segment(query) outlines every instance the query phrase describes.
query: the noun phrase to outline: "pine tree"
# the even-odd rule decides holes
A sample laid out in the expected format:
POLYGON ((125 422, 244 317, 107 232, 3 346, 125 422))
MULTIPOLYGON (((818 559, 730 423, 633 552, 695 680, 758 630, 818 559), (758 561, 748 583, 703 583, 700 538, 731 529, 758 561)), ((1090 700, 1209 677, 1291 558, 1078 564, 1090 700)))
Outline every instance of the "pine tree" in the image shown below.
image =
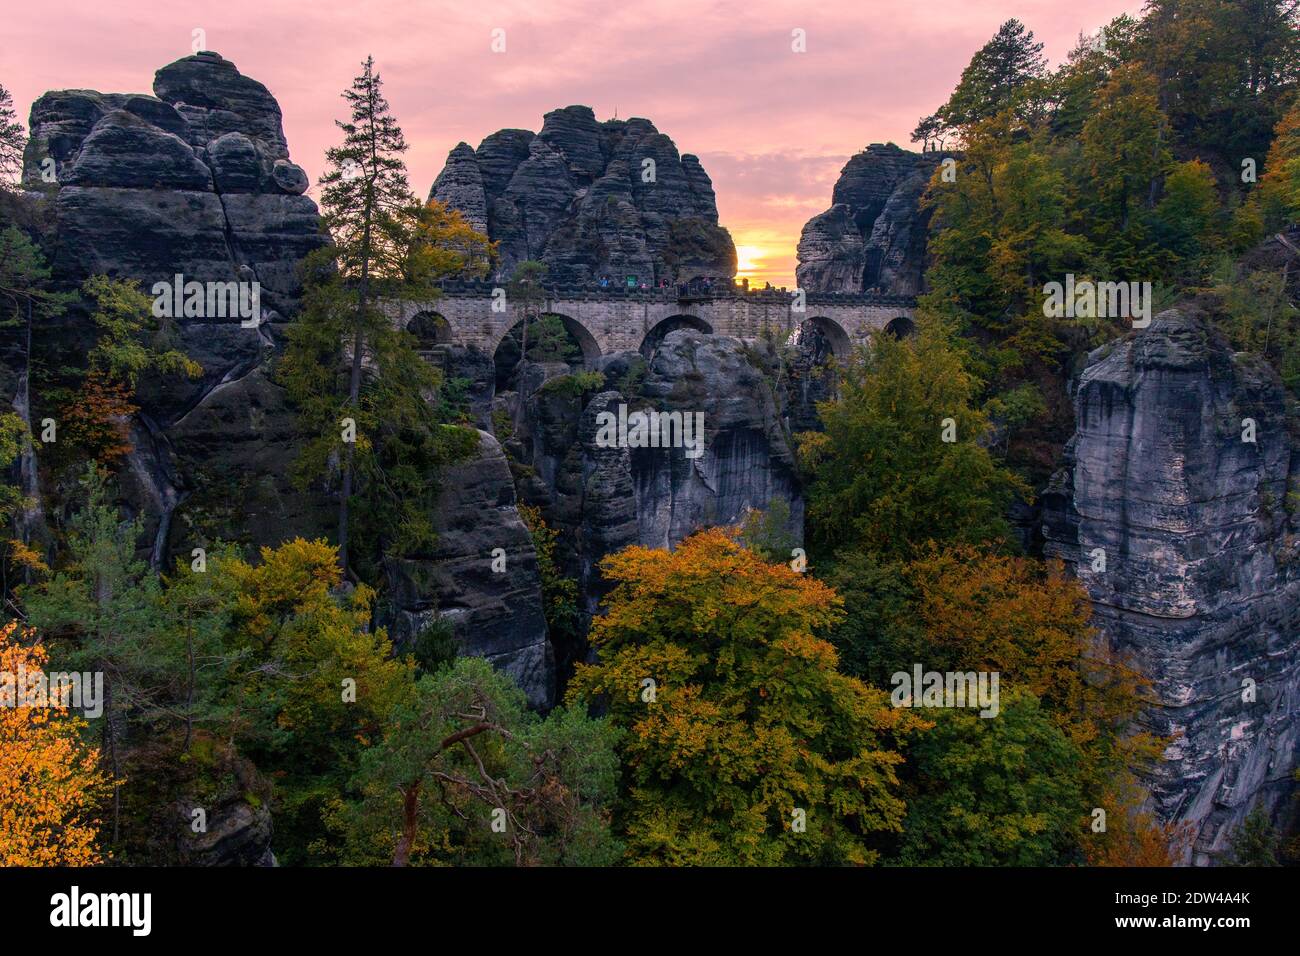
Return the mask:
POLYGON ((963 72, 958 86, 948 101, 937 113, 945 127, 962 127, 993 116, 1007 108, 1016 105, 1035 82, 1043 79, 1046 73, 1042 43, 1035 42, 1033 33, 1015 18, 1002 24, 997 33, 973 57, 963 72))
POLYGON ((345 141, 327 152, 329 168, 321 180, 323 217, 335 243, 309 258, 302 311, 289 332, 290 344, 280 364, 281 377, 297 409, 307 441, 297 467, 298 484, 306 486, 336 465, 341 472, 338 514, 338 555, 342 569, 351 576, 354 551, 373 557, 376 551, 398 552, 432 542, 429 513, 433 504, 438 464, 473 447, 468 432, 442 427, 436 416, 440 374, 420 357, 414 336, 396 326, 380 307, 382 301, 429 301, 438 295, 434 283, 450 274, 482 272, 493 250, 484 236, 469 235, 437 210, 424 209, 410 189, 402 156, 408 147, 382 93, 381 79, 370 57, 344 97, 350 108, 350 119, 337 122, 345 141), (364 550, 350 540, 359 498, 368 520, 356 524, 369 530, 364 550))
MULTIPOLYGON (((359 405, 364 354, 387 318, 373 309, 374 294, 402 274, 402 265, 410 248, 419 218, 419 203, 410 188, 402 155, 409 148, 382 92, 382 81, 370 56, 364 63, 362 72, 342 95, 350 109, 350 119, 335 123, 344 133, 344 144, 327 150, 329 169, 321 181, 324 218, 334 240, 334 257, 341 274, 352 284, 353 316, 344 329, 351 332, 351 350, 346 407, 356 411, 359 405)), ((339 505, 339 557, 346 572, 349 565, 349 509, 354 483, 355 442, 346 442, 342 452, 342 487, 339 505)))
POLYGON ((521 330, 522 342, 519 363, 523 365, 528 359, 528 337, 529 327, 537 321, 545 300, 545 292, 542 286, 542 280, 547 271, 547 266, 539 261, 527 260, 518 264, 508 288, 508 295, 519 307, 523 314, 521 330))
POLYGON ((4 86, 0 84, 0 190, 12 189, 22 170, 22 160, 25 143, 24 130, 16 115, 11 94, 4 86))

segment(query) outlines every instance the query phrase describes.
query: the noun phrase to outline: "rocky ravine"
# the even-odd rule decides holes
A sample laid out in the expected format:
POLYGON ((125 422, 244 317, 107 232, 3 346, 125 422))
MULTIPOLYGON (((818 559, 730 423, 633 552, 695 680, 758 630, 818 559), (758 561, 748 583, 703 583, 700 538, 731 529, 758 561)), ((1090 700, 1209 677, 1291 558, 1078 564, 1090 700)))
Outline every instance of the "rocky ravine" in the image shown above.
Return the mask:
MULTIPOLYGON (((1098 353, 1076 387, 1078 430, 1058 479, 1043 495, 1046 550, 1080 568, 1106 639, 1152 676, 1162 704, 1151 717, 1155 731, 1175 737, 1154 786, 1161 814, 1198 825, 1195 862, 1212 862, 1251 806, 1261 802, 1279 821, 1291 811, 1300 690, 1300 581, 1288 508, 1296 448, 1282 388, 1264 368, 1231 353, 1192 311, 1164 313, 1150 327, 1098 353), (1242 418, 1256 420, 1257 442, 1241 441, 1242 418), (1089 571, 1097 547, 1106 553, 1106 571, 1089 571), (1254 681, 1255 700, 1242 699, 1244 680, 1254 681)), ((267 371, 298 302, 297 264, 323 241, 303 171, 290 161, 278 106, 267 89, 215 54, 198 54, 158 70, 153 96, 73 90, 48 93, 34 104, 24 183, 53 210, 48 246, 60 278, 70 286, 97 272, 154 283, 177 274, 196 280, 256 279, 264 288, 260 327, 242 329, 238 320, 181 319, 181 343, 205 368, 197 382, 145 385, 123 476, 124 506, 148 519, 146 549, 158 566, 216 537, 252 546, 332 532, 332 508, 324 495, 302 495, 287 482, 294 451, 293 413, 267 371), (57 182, 44 182, 45 160, 53 159, 57 182)), ((451 622, 462 652, 484 655, 515 676, 538 707, 553 703, 558 678, 585 649, 551 646, 543 619, 536 556, 516 506, 516 490, 563 533, 565 569, 579 578, 584 614, 595 614, 605 590, 598 559, 631 543, 668 547, 699 526, 739 522, 747 509, 786 502, 795 538, 802 525, 802 500, 791 463, 789 431, 815 426, 809 405, 825 394, 814 349, 783 371, 753 345, 684 329, 670 333, 650 355, 603 356, 604 387, 584 396, 564 387, 568 366, 527 366, 510 392, 494 396, 493 357, 455 346, 445 351, 450 374, 467 379, 481 435, 479 455, 449 473, 436 518, 440 542, 428 553, 391 563, 383 618, 398 641, 409 641, 437 615, 451 622), (695 461, 674 450, 602 448, 595 445, 596 414, 623 404, 705 413, 707 450, 695 461), (507 572, 491 573, 491 552, 506 549, 507 572)), ((596 122, 589 109, 575 107, 550 113, 540 134, 506 130, 454 151, 434 190, 501 241, 507 264, 540 255, 559 278, 732 274, 734 257, 702 168, 644 120, 596 122), (636 174, 645 158, 657 160, 654 190, 636 174)), ((924 268, 925 217, 916 202, 937 158, 874 146, 848 162, 829 211, 807 224, 800 246, 800 285, 816 290, 915 292, 924 268)), ((74 311, 59 325, 37 330, 35 347, 62 358, 89 340, 87 316, 74 311)), ((23 370, 5 369, 0 382, 17 382, 23 370)))
POLYGON ((551 281, 585 285, 606 276, 621 284, 629 275, 654 287, 660 280, 681 281, 700 275, 731 277, 737 268, 732 237, 719 225, 713 185, 695 155, 679 154, 672 140, 646 119, 597 121, 589 106, 572 106, 546 113, 540 133, 507 128, 487 136, 476 150, 462 142, 452 150, 429 195, 463 212, 470 223, 500 244, 497 277, 508 278, 521 260, 546 261, 551 281))
POLYGON ((1232 831, 1257 804, 1282 825, 1294 812, 1296 746, 1300 731, 1300 564, 1291 500, 1300 449, 1283 387, 1262 363, 1231 352, 1192 307, 1163 312, 1146 328, 1095 352, 1075 389, 1077 431, 1066 451, 1066 466, 1043 497, 1046 552, 1075 566, 1093 601, 1096 623, 1114 652, 1131 657, 1153 681, 1159 705, 1150 716, 1153 731, 1173 739, 1153 783, 1156 808, 1165 820, 1191 821, 1197 834, 1189 862, 1211 864, 1227 847, 1232 831), (1255 421, 1255 442, 1243 441, 1244 419, 1255 421), (1105 570, 1091 570, 1104 551, 1105 570))
POLYGON ((942 154, 909 152, 892 144, 873 144, 847 161, 834 188, 831 207, 804 225, 798 247, 797 285, 807 291, 860 293, 874 290, 889 294, 914 295, 922 291, 929 212, 920 208, 920 200, 942 154))

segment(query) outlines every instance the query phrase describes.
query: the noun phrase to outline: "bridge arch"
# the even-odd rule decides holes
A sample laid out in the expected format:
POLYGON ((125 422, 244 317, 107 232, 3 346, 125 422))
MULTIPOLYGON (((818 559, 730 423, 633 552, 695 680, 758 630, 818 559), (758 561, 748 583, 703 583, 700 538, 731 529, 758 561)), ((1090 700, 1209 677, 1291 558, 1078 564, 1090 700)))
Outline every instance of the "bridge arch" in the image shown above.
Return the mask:
MULTIPOLYGON (((597 340, 584 324, 570 316, 557 312, 542 312, 534 321, 543 321, 549 318, 554 318, 559 320, 568 334, 575 340, 581 350, 584 365, 590 366, 601 356, 602 351, 597 340)), ((525 320, 521 318, 502 331, 492 344, 491 351, 494 355, 506 340, 520 330, 525 320)))
POLYGON ((824 337, 828 344, 835 359, 840 360, 846 359, 850 354, 852 347, 850 336, 841 324, 835 320, 826 316, 812 316, 805 320, 796 331, 795 336, 804 335, 805 328, 809 326, 824 337))
POLYGON ((705 334, 713 334, 713 327, 707 322, 697 316, 686 314, 677 314, 666 317, 655 324, 643 337, 639 350, 642 356, 648 361, 668 334, 682 328, 690 328, 705 334))
MULTIPOLYGON (((591 367, 602 353, 599 343, 584 325, 570 316, 556 312, 545 312, 527 321, 528 334, 527 351, 533 361, 562 362, 574 370, 591 367), (557 321, 562 332, 554 328, 557 321)), ((525 319, 521 318, 510 325, 496 337, 490 354, 495 368, 497 393, 516 388, 523 352, 525 319)))
POLYGON ((405 325, 405 330, 415 336, 420 351, 429 351, 438 346, 453 344, 454 334, 450 323, 441 313, 431 310, 420 310, 405 325))
POLYGON ((916 326, 914 321, 908 316, 898 316, 887 323, 883 331, 897 339, 902 339, 912 337, 916 332, 916 326))

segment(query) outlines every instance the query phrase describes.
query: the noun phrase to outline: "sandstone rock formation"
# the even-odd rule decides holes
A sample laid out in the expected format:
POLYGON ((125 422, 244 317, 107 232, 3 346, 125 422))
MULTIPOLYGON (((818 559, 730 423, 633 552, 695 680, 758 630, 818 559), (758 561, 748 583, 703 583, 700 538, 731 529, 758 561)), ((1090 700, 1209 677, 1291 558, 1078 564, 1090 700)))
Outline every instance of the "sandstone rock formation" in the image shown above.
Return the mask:
MULTIPOLYGON (((278 105, 267 89, 215 53, 204 51, 161 68, 154 77, 155 96, 67 90, 45 93, 32 107, 23 183, 31 190, 53 193, 58 239, 55 267, 69 277, 97 273, 140 279, 146 289, 157 281, 170 281, 177 271, 197 281, 257 280, 269 321, 278 322, 295 306, 300 284, 295 271, 303 256, 323 243, 315 202, 303 194, 309 185, 304 170, 290 162, 278 105), (42 174, 53 160, 54 183, 42 174)), ((186 346, 199 351, 211 384, 260 350, 257 330, 238 331, 239 318, 186 320, 181 326, 186 346)))
POLYGON ((489 135, 476 150, 461 142, 451 152, 429 195, 462 211, 472 224, 500 243, 499 277, 508 277, 520 260, 536 259, 548 262, 552 281, 587 285, 605 276, 622 284, 628 275, 653 286, 662 280, 677 281, 700 275, 732 277, 735 273, 735 248, 727 231, 719 226, 712 183, 695 156, 679 153, 672 140, 644 119, 597 121, 590 107, 572 106, 546 113, 540 133, 507 129, 489 135))
MULTIPOLYGON (((570 368, 562 363, 529 365, 519 377, 519 391, 500 394, 495 402, 510 435, 502 442, 514 462, 521 498, 541 508, 549 525, 561 531, 566 571, 578 579, 582 614, 590 621, 608 589, 597 568, 601 558, 633 544, 668 549, 700 527, 740 524, 750 509, 768 510, 776 500, 789 507, 789 530, 796 541, 802 538, 803 504, 783 409, 788 399, 773 370, 771 358, 735 339, 682 327, 667 334, 648 359, 636 352, 603 356, 595 366, 606 378, 602 391, 581 396, 563 386, 573 381, 570 368), (620 407, 704 415, 704 454, 689 459, 682 448, 605 447, 597 443, 597 417, 602 411, 617 414, 620 407)), ((561 678, 586 649, 556 647, 561 678)))
POLYGON ((766 510, 776 498, 789 505, 792 526, 801 538, 803 503, 794 469, 793 449, 782 425, 775 384, 764 361, 738 340, 682 328, 668 334, 652 357, 644 384, 638 392, 661 411, 702 412, 707 433, 705 454, 692 460, 676 449, 633 448, 631 465, 636 495, 640 544, 669 548, 691 532, 707 526, 739 524, 750 509, 766 510))
MULTIPOLYGON (((305 195, 307 174, 290 161, 278 104, 268 90, 216 53, 204 51, 161 68, 154 77, 155 96, 74 90, 48 92, 33 103, 23 185, 52 205, 52 257, 57 277, 72 286, 93 273, 138 280, 147 294, 157 282, 258 282, 261 311, 255 323, 237 315, 177 316, 178 345, 201 365, 204 373, 198 380, 141 381, 141 409, 123 479, 129 506, 146 517, 155 563, 167 563, 170 545, 187 552, 194 543, 216 537, 262 544, 323 530, 326 509, 296 492, 288 483, 293 421, 280 389, 269 380, 265 367, 301 295, 297 269, 304 256, 325 243, 315 202, 305 195)), ((48 330, 61 350, 86 342, 89 330, 85 315, 74 311, 62 328, 48 330)))
POLYGON ((1300 735, 1300 569, 1291 495, 1300 450, 1289 400, 1277 377, 1260 362, 1233 353, 1192 308, 1165 311, 1143 330, 1094 353, 1076 388, 1077 431, 1066 452, 1066 466, 1044 495, 1045 552, 1073 564, 1093 599, 1096 623, 1115 652, 1131 657, 1154 683, 1159 705, 1150 717, 1153 730, 1173 738, 1154 782, 1154 799, 1162 818, 1194 823, 1197 836, 1191 859, 1199 865, 1215 861, 1225 850, 1233 830, 1256 804, 1281 821, 1292 812, 1297 739, 1300 735))
POLYGON ((431 552, 387 561, 386 573, 391 593, 388 620, 391 637, 398 646, 409 646, 422 629, 438 618, 449 623, 462 653, 485 657, 516 680, 534 706, 548 708, 555 703, 555 667, 543 611, 536 556, 530 534, 517 511, 514 489, 506 459, 495 437, 480 431, 479 453, 472 459, 449 467, 443 477, 443 491, 434 517, 437 542, 431 552), (504 570, 493 570, 496 548, 504 558, 504 570))
MULTIPOLYGON (((199 53, 158 70, 152 96, 75 90, 46 93, 33 105, 23 184, 54 210, 50 240, 57 276, 71 286, 96 273, 139 280, 146 293, 159 281, 258 281, 262 310, 258 323, 243 323, 240 316, 178 317, 179 346, 204 366, 201 380, 181 384, 141 381, 140 405, 118 482, 127 510, 145 517, 148 554, 158 568, 216 538, 251 546, 333 534, 332 506, 322 495, 304 494, 289 482, 297 437, 293 410, 269 369, 302 294, 297 269, 306 255, 326 242, 304 170, 290 161, 278 104, 267 89, 215 53, 199 53)), ((389 563, 386 618, 398 643, 408 642, 436 616, 448 619, 463 653, 485 656, 514 676, 538 707, 554 703, 554 674, 531 539, 515 508, 513 483, 496 440, 484 435, 479 456, 451 470, 435 521, 440 541, 432 553, 389 563), (490 573, 491 552, 498 546, 508 553, 508 574, 490 573)), ((90 337, 86 315, 73 311, 63 327, 41 331, 51 348, 64 352, 90 337)), ((482 356, 445 348, 441 359, 472 379, 484 372, 482 356)), ((491 357, 486 358, 486 383, 473 392, 484 418, 491 399, 491 357)), ((262 828, 255 820, 231 823, 241 833, 262 828)), ((489 182, 498 170, 486 163, 489 182)))
POLYGON ((916 154, 892 144, 873 144, 848 160, 835 186, 830 209, 812 219, 804 226, 798 246, 797 280, 799 287, 812 292, 866 292, 874 290, 889 294, 914 295, 922 290, 929 213, 919 207, 920 199, 941 155, 936 153, 916 154))

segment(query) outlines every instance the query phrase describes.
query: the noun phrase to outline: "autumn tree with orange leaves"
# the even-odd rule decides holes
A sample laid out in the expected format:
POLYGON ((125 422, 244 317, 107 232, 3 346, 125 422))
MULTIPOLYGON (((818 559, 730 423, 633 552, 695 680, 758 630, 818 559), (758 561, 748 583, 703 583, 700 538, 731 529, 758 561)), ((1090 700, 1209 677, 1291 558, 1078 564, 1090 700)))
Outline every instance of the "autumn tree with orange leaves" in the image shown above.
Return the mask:
MULTIPOLYGON (((861 552, 841 552, 832 579, 846 602, 846 618, 832 636, 851 672, 884 687, 893 672, 910 670, 916 662, 935 672, 998 672, 1003 696, 1029 693, 1041 707, 1025 705, 1020 737, 1039 740, 1034 757, 1045 759, 1053 733, 1037 724, 1052 723, 1072 755, 1062 763, 1039 762, 1035 769, 1003 760, 998 764, 1007 782, 1028 790, 1041 782, 1045 794, 1067 768, 1083 798, 1074 827, 1081 860, 1129 858, 1153 865, 1163 857, 1154 850, 1165 837, 1149 814, 1141 814, 1138 775, 1155 762, 1165 742, 1139 730, 1135 721, 1148 697, 1149 683, 1129 664, 1110 651, 1090 624, 1091 606, 1079 581, 1065 575, 1061 564, 996 553, 968 545, 924 548, 911 562, 889 562, 861 552), (1109 831, 1093 830, 1092 808, 1107 810, 1109 831)), ((917 792, 945 792, 954 785, 953 767, 986 744, 987 728, 941 725, 947 751, 930 742, 917 750, 918 761, 908 768, 917 792)), ((979 850, 964 863, 990 865, 995 861, 979 850)), ((1029 800, 1023 805, 1028 819, 1045 808, 1029 800)), ((1038 847, 1044 854, 1059 852, 1061 841, 1038 847)), ((968 830, 972 835, 991 828, 983 823, 968 830)))
POLYGON ((570 703, 604 703, 610 720, 625 732, 621 747, 625 786, 615 823, 626 841, 628 862, 647 865, 867 864, 878 858, 872 841, 900 829, 904 811, 894 770, 902 761, 896 742, 924 724, 908 711, 891 708, 885 694, 837 671, 837 653, 823 636, 841 617, 840 600, 831 588, 782 564, 770 564, 720 529, 709 529, 683 540, 673 552, 633 546, 602 561, 603 573, 616 585, 607 600, 607 613, 593 622, 591 640, 600 662, 579 667, 569 689, 570 703))
MULTIPOLYGON (((69 714, 65 706, 24 706, 16 699, 0 701, 0 866, 89 866, 100 862, 98 809, 109 792, 109 779, 98 769, 99 749, 84 742, 80 734, 85 721, 69 714)), ((45 649, 39 645, 27 646, 16 624, 11 622, 0 629, 0 673, 13 674, 43 671, 47 660, 45 649)))

